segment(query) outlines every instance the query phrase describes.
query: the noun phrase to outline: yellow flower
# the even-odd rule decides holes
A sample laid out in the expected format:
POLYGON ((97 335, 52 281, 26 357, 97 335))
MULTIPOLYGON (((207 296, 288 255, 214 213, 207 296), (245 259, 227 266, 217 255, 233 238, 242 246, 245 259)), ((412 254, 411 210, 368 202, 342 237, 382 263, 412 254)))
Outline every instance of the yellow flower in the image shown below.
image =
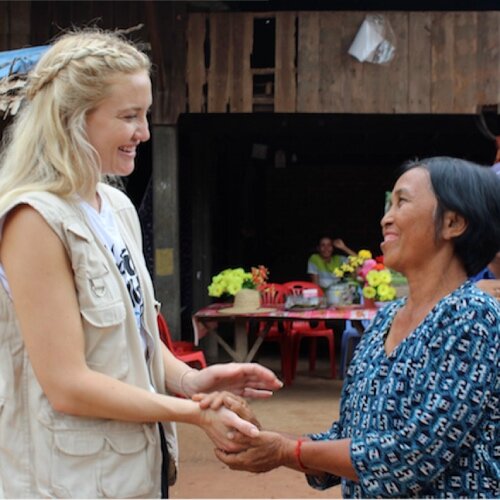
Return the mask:
POLYGON ((367 285, 363 288, 363 296, 366 298, 371 299, 375 298, 376 294, 377 293, 375 288, 371 286, 367 285))
POLYGON ((227 287, 227 292, 232 295, 234 295, 239 291, 241 290, 241 286, 242 282, 241 281, 236 279, 233 279, 228 282, 227 287))
POLYGON ((223 294, 224 288, 220 283, 215 283, 213 282, 208 288, 208 292, 209 296, 215 297, 219 297, 223 294))
POLYGON ((344 275, 344 273, 340 268, 336 267, 333 272, 337 278, 342 278, 344 275))
POLYGON ((396 292, 395 288, 385 283, 381 283, 377 288, 377 294, 380 301, 389 301, 393 300, 396 296, 396 292))
POLYGON ((375 287, 377 287, 381 282, 379 271, 374 270, 370 270, 367 274, 366 276, 366 280, 370 286, 375 287))
POLYGON ((268 271, 264 266, 260 266, 257 268, 252 268, 252 272, 247 272, 242 268, 229 268, 222 271, 218 274, 213 276, 211 284, 208 287, 208 295, 214 297, 220 297, 225 294, 235 295, 238 292, 243 288, 256 288, 266 283, 267 279, 268 271))
POLYGON ((391 283, 392 279, 392 277, 390 272, 388 269, 384 269, 379 271, 379 275, 380 279, 381 282, 387 284, 391 283))
POLYGON ((369 250, 363 249, 358 252, 358 256, 360 260, 361 258, 361 263, 365 262, 364 261, 372 258, 372 254, 369 250))

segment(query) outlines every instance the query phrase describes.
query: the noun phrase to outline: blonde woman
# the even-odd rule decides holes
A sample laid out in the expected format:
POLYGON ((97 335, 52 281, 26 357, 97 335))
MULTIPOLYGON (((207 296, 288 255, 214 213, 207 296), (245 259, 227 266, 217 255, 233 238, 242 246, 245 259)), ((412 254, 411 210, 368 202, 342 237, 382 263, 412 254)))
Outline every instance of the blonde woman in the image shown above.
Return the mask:
POLYGON ((116 497, 158 497, 167 493, 160 480, 175 481, 177 451, 174 422, 185 422, 201 426, 218 447, 234 452, 239 448, 230 438, 233 428, 251 436, 259 430, 229 410, 202 410, 197 402, 168 394, 189 395, 223 388, 241 396, 266 397, 282 385, 272 372, 256 364, 214 365, 197 372, 175 358, 159 340, 156 322, 156 304, 152 283, 143 260, 140 228, 134 207, 124 194, 100 182, 102 175, 126 176, 133 171, 138 144, 149 139, 147 114, 151 105, 150 60, 130 43, 111 33, 90 30, 66 34, 47 51, 29 77, 25 105, 8 133, 0 164, 0 497, 116 497))

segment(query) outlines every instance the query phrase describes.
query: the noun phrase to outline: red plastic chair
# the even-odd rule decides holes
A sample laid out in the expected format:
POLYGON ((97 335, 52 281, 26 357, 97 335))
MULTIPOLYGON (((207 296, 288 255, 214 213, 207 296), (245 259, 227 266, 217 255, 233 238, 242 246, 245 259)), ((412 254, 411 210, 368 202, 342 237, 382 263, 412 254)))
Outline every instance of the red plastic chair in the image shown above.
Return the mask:
MULTIPOLYGON (((324 321, 318 321, 317 325, 313 325, 308 321, 294 321, 290 327, 290 331, 292 350, 292 363, 291 374, 292 380, 295 376, 299 357, 301 340, 306 338, 310 340, 309 344, 309 372, 314 371, 316 365, 317 349, 317 339, 323 337, 327 339, 330 360, 331 374, 332 379, 336 377, 336 366, 334 336, 334 332, 332 328, 327 328, 324 321)), ((303 281, 292 281, 284 284, 287 290, 287 294, 302 294, 304 289, 316 289, 319 297, 323 297, 324 293, 321 287, 311 282, 303 281)))
MULTIPOLYGON (((277 342, 280 348, 281 364, 281 371, 285 384, 290 381, 291 361, 291 344, 289 332, 289 322, 277 321, 270 326, 268 331, 264 338, 264 342, 277 342)), ((261 299, 262 307, 271 307, 278 304, 284 304, 287 290, 282 284, 274 283, 267 283, 260 288, 261 299)), ((257 334, 260 335, 268 325, 264 322, 260 322, 257 334)))
POLYGON ((192 366, 202 368, 206 368, 207 366, 206 360, 203 351, 196 349, 193 342, 185 341, 176 341, 172 340, 169 328, 164 316, 158 312, 157 319, 160 337, 169 350, 178 358, 184 362, 192 366))

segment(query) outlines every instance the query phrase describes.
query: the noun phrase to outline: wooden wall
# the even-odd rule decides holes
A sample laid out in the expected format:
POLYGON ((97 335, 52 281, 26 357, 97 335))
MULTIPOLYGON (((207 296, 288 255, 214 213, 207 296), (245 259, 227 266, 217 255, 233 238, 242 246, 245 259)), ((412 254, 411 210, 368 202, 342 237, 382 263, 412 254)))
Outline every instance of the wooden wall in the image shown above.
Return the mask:
POLYGON ((396 38, 396 56, 390 63, 383 65, 360 63, 347 52, 367 12, 303 12, 190 14, 188 21, 188 49, 186 78, 188 90, 188 112, 253 112, 260 101, 268 105, 267 110, 291 113, 400 113, 463 114, 476 113, 478 105, 497 105, 500 101, 500 12, 382 12, 391 25, 396 38), (253 19, 262 16, 276 18, 275 68, 253 69, 250 63, 253 45, 253 19), (253 76, 266 73, 274 75, 274 87, 267 97, 256 95, 253 86, 253 76), (204 50, 206 41, 210 48, 207 65, 204 50))
MULTIPOLYGON (((313 113, 403 113, 462 114, 475 113, 480 105, 497 105, 500 101, 500 12, 382 12, 393 28, 396 40, 396 56, 389 64, 381 65, 359 62, 346 52, 368 12, 355 12, 195 13, 188 14, 187 25, 169 12, 163 2, 112 2, 0 1, 0 51, 46 42, 57 33, 73 23, 79 25, 95 22, 102 27, 128 28, 142 22, 146 25, 136 36, 150 43, 161 78, 156 83, 154 122, 175 124, 181 112, 236 113, 258 111, 313 113), (277 27, 274 46, 275 63, 273 68, 251 68, 254 39, 254 18, 273 18, 277 27), (264 94, 258 94, 253 85, 255 76, 268 74, 274 79, 264 94), (183 56, 186 44, 183 36, 187 36, 187 55, 183 56)), ((170 6, 179 2, 166 2, 170 6)))

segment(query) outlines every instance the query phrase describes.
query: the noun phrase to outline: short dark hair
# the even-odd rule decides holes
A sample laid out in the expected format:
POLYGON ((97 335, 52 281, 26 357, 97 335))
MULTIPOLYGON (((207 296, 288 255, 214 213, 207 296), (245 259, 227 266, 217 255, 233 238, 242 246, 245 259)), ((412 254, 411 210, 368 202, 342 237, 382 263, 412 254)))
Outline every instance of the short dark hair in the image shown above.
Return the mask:
POLYGON ((403 164, 400 170, 400 175, 411 169, 418 167, 423 168, 429 172, 432 188, 437 200, 438 206, 436 214, 436 230, 440 231, 445 211, 450 210, 455 212, 462 216, 467 222, 467 229, 454 240, 455 252, 462 261, 468 276, 473 276, 486 267, 500 249, 500 179, 491 169, 466 160, 443 156, 414 160, 403 164))

